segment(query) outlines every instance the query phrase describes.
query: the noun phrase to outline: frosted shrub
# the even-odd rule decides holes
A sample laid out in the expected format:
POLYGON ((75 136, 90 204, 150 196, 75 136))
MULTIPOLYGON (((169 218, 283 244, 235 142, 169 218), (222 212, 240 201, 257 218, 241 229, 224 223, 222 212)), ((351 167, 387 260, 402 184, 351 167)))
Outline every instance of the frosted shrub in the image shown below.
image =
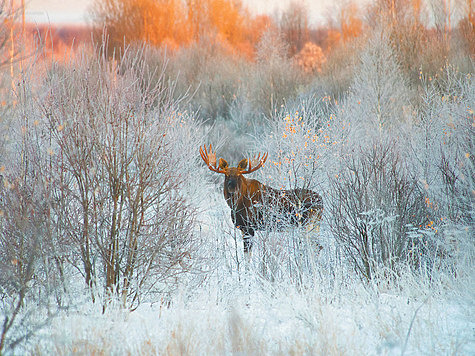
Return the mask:
POLYGON ((404 115, 410 108, 410 89, 400 69, 395 55, 389 44, 389 40, 383 31, 375 34, 368 42, 365 49, 361 54, 359 67, 356 72, 348 95, 343 106, 343 110, 339 115, 341 119, 352 123, 354 127, 353 132, 356 136, 355 140, 364 140, 368 135, 368 131, 380 136, 385 131, 391 130, 400 125, 408 119, 404 115))
POLYGON ((255 71, 249 81, 247 89, 249 98, 253 105, 256 111, 262 113, 268 117, 272 117, 275 113, 280 112, 280 108, 285 105, 286 101, 296 96, 301 88, 306 79, 295 63, 288 58, 288 49, 280 35, 271 31, 267 31, 262 37, 258 45, 257 58, 257 64, 255 67, 255 71))
MULTIPOLYGON (((420 180, 424 185, 432 215, 438 217, 434 222, 434 226, 441 234, 439 245, 442 266, 447 265, 452 269, 459 259, 473 258, 473 247, 470 241, 470 237, 473 233, 474 209, 475 198, 473 194, 475 185, 474 139, 475 135, 474 126, 473 103, 475 99, 475 88, 473 76, 462 74, 449 65, 438 79, 424 82, 425 90, 421 98, 421 104, 418 120, 414 128, 414 133, 419 139, 414 141, 413 150, 418 163, 420 180)), ((464 261, 464 266, 469 261, 464 261)))
POLYGON ((83 53, 69 67, 53 68, 45 83, 45 97, 41 108, 47 120, 46 124, 50 129, 57 193, 60 198, 62 214, 58 211, 58 225, 74 244, 76 254, 81 257, 76 266, 83 271, 86 285, 92 288, 101 283, 108 294, 117 293, 126 307, 136 306, 147 294, 171 291, 178 281, 177 276, 189 270, 193 252, 195 248, 193 231, 195 212, 186 193, 193 191, 190 184, 193 178, 193 160, 189 160, 192 148, 188 143, 199 141, 199 126, 185 113, 180 113, 173 100, 167 83, 163 81, 150 81, 155 75, 144 63, 142 51, 125 53, 119 61, 109 60, 98 51, 91 55, 83 53))
MULTIPOLYGON (((0 354, 13 352, 19 345, 24 346, 35 332, 47 325, 54 313, 50 309, 54 303, 52 297, 56 297, 55 301, 60 307, 63 303, 59 286, 61 285, 56 262, 57 252, 68 246, 67 242, 59 238, 51 223, 51 217, 53 201, 52 186, 48 177, 48 154, 42 145, 44 133, 39 126, 37 120, 28 120, 35 117, 32 108, 30 86, 22 82, 17 95, 11 95, 17 104, 9 109, 7 119, 0 128, 0 141, 4 146, 0 145, 0 354)), ((29 69, 24 66, 25 78, 29 69)))
MULTIPOLYGON (((260 171, 260 180, 271 187, 282 190, 293 189, 309 189, 323 196, 323 205, 327 204, 324 192, 326 178, 325 163, 333 153, 333 143, 327 133, 328 123, 329 98, 312 96, 306 100, 301 100, 299 106, 296 102, 291 106, 292 112, 285 110, 273 117, 268 123, 267 134, 260 142, 256 150, 269 152, 269 158, 264 169, 260 171), (296 109, 301 111, 292 111, 296 109)), ((260 255, 260 272, 264 275, 269 275, 271 280, 278 278, 290 279, 300 285, 315 272, 315 259, 321 249, 318 232, 319 228, 317 223, 310 227, 282 226, 283 217, 278 220, 280 227, 272 232, 259 237, 257 250, 260 255)), ((268 216, 278 216, 279 206, 266 206, 268 216)))
POLYGON ((414 269, 418 269, 434 251, 431 248, 430 231, 431 223, 424 194, 419 182, 412 173, 410 166, 407 166, 394 143, 375 142, 371 146, 355 151, 353 156, 344 161, 342 171, 331 180, 331 194, 328 205, 330 224, 331 229, 337 241, 359 274, 369 280, 373 278, 375 272, 382 268, 395 273, 402 264, 409 263, 414 269))

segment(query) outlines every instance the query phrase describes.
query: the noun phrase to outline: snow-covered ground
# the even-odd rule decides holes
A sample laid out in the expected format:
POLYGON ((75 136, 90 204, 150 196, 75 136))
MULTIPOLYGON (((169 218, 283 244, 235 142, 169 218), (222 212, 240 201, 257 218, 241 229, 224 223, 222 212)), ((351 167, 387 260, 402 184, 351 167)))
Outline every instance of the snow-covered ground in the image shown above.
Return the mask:
MULTIPOLYGON (((430 284, 424 277, 419 280, 415 276, 402 277, 397 285, 369 285, 349 275, 347 271, 328 271, 333 263, 327 255, 332 253, 331 244, 317 258, 313 283, 299 288, 293 283, 280 280, 273 282, 261 275, 259 251, 255 251, 250 262, 243 261, 239 272, 235 261, 230 261, 236 253, 232 238, 233 232, 227 208, 218 192, 207 197, 215 206, 202 214, 201 234, 210 245, 220 242, 224 248, 212 259, 217 266, 198 284, 185 285, 171 299, 170 303, 159 300, 152 300, 142 304, 134 311, 128 311, 112 304, 103 314, 102 303, 93 304, 86 298, 76 307, 53 318, 50 326, 40 331, 29 350, 42 354, 99 354, 130 355, 169 354, 218 355, 229 354, 252 355, 276 354, 283 355, 434 355, 454 354, 469 355, 475 353, 475 311, 472 285, 464 285, 455 279, 430 284)), ((237 256, 242 259, 242 243, 239 243, 237 256)), ((327 237, 323 225, 320 238, 327 237)), ((473 280, 473 276, 465 276, 464 280, 473 280)))
POLYGON ((356 286, 347 286, 341 295, 329 297, 315 291, 300 294, 288 289, 276 286, 272 291, 249 285, 246 280, 233 286, 233 292, 226 298, 220 298, 215 287, 201 290, 190 300, 185 300, 185 296, 177 297, 168 308, 159 304, 145 304, 133 312, 112 308, 103 314, 100 306, 84 305, 79 310, 62 315, 55 319, 51 327, 43 331, 43 342, 37 345, 42 354, 56 353, 61 354, 197 354, 320 354, 327 355, 400 354, 404 351, 408 354, 473 354, 475 349, 474 336, 475 327, 473 303, 457 298, 452 300, 430 295, 426 296, 409 297, 407 292, 398 295, 391 293, 372 294, 356 286))

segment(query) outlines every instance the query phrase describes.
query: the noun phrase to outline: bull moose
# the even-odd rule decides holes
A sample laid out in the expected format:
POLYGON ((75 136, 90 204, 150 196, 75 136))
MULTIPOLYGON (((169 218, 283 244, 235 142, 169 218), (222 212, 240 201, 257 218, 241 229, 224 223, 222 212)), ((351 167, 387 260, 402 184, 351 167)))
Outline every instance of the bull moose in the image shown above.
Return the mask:
POLYGON ((273 228, 277 228, 288 225, 300 226, 321 220, 323 211, 323 202, 321 196, 312 190, 304 189, 279 190, 270 187, 254 179, 248 179, 243 176, 261 168, 268 158, 268 154, 259 155, 252 160, 242 159, 236 167, 229 167, 228 162, 221 157, 217 166, 216 154, 212 150, 212 145, 200 147, 200 155, 211 171, 225 175, 224 186, 224 197, 231 210, 232 223, 243 233, 244 253, 250 253, 252 246, 252 238, 257 230, 267 230, 273 228))

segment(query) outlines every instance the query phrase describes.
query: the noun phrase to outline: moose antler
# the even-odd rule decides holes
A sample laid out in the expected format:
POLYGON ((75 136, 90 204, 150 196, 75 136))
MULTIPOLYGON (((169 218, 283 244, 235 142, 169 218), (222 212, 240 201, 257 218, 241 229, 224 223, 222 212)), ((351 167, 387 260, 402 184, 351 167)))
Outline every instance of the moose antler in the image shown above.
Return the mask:
POLYGON ((209 153, 205 144, 203 147, 200 147, 200 154, 202 158, 210 170, 211 170, 218 173, 225 173, 225 171, 221 169, 220 169, 215 165, 217 164, 216 155, 212 150, 212 146, 210 143, 209 149, 209 153))
POLYGON ((268 157, 268 153, 266 152, 261 158, 261 156, 260 152, 256 158, 255 156, 253 160, 249 160, 249 169, 244 171, 241 171, 242 174, 248 174, 253 172, 257 170, 263 166, 266 161, 268 157), (257 166, 253 167, 252 168, 253 162, 258 162, 257 166))

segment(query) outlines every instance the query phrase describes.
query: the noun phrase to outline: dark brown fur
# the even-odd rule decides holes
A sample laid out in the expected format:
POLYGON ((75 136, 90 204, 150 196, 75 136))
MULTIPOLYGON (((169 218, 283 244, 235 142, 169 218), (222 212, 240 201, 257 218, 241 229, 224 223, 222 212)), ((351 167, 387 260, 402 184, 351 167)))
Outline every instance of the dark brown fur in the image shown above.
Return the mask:
POLYGON ((223 193, 226 201, 231 210, 231 215, 234 225, 243 232, 244 252, 251 252, 251 237, 254 236, 256 230, 266 230, 279 228, 290 225, 298 226, 307 224, 311 219, 321 220, 323 211, 323 201, 319 194, 307 189, 277 190, 265 185, 254 179, 246 179, 243 174, 249 173, 260 168, 265 161, 266 156, 256 168, 247 170, 249 160, 245 159, 240 161, 237 167, 229 167, 227 162, 221 158, 219 162, 219 168, 215 163, 215 156, 209 147, 212 160, 206 159, 208 152, 201 155, 212 171, 225 174, 223 193))

